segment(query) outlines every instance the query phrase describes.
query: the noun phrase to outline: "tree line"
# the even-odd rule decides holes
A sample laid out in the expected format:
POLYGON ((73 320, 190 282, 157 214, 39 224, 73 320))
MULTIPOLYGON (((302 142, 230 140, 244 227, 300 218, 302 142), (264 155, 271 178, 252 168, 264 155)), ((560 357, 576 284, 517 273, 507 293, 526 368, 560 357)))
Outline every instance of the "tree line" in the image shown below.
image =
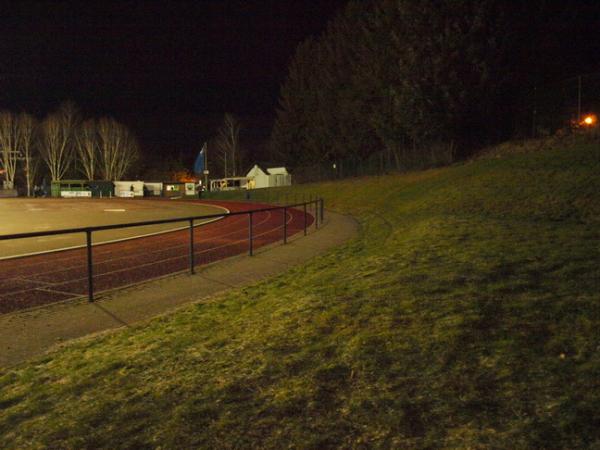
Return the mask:
POLYGON ((288 75, 281 88, 278 107, 269 145, 272 157, 293 166, 334 163, 343 159, 359 162, 381 153, 399 169, 449 162, 455 158, 467 156, 477 147, 505 137, 510 131, 514 102, 519 94, 517 86, 531 70, 534 51, 526 53, 531 40, 548 38, 542 33, 532 33, 529 18, 539 16, 543 2, 507 2, 491 0, 376 0, 369 2, 350 0, 345 9, 332 20, 322 35, 310 38, 299 45, 289 67, 288 75))
POLYGON ((120 180, 139 157, 139 145, 133 133, 124 125, 109 117, 83 119, 77 107, 71 102, 65 102, 55 111, 49 114, 41 122, 28 113, 15 114, 9 111, 0 111, 0 165, 4 170, 6 188, 13 189, 18 176, 22 176, 28 197, 32 195, 34 185, 47 175, 54 181, 62 180, 67 176, 82 176, 89 180, 120 180))

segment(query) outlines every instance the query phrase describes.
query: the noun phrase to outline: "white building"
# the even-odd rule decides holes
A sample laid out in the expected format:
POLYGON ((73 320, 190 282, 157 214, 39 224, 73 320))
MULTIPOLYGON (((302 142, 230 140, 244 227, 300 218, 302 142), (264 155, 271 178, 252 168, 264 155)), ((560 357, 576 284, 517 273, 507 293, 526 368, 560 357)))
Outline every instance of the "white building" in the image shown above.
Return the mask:
POLYGON ((115 195, 117 197, 144 197, 144 181, 114 181, 115 195))
POLYGON ((248 182, 247 188, 250 189, 266 188, 271 187, 287 186, 291 185, 291 176, 285 167, 274 167, 263 170, 257 163, 247 174, 248 182))
POLYGON ((227 177, 229 178, 217 179, 210 179, 210 191, 224 191, 233 190, 248 189, 248 183, 249 181, 247 177, 227 177))
POLYGON ((163 187, 163 183, 161 182, 144 182, 144 185, 147 195, 152 196, 160 196, 162 195, 163 187))

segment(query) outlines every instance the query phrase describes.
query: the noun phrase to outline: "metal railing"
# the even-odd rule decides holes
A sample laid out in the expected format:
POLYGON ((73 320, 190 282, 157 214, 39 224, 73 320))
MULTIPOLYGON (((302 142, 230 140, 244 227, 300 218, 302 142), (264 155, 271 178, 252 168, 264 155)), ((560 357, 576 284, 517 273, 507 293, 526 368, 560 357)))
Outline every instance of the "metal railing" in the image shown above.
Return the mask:
POLYGON ((57 230, 0 235, 0 241, 60 235, 82 233, 86 235, 87 273, 87 284, 88 298, 89 302, 94 302, 93 259, 93 233, 100 231, 173 223, 188 222, 189 226, 189 274, 195 274, 194 245, 194 221, 248 215, 248 253, 250 257, 254 255, 253 215, 260 213, 281 210, 283 211, 283 244, 287 244, 288 240, 287 213, 289 209, 302 207, 304 215, 303 230, 305 236, 308 228, 307 213, 307 206, 314 207, 314 224, 316 229, 323 224, 324 216, 324 202, 322 198, 310 199, 310 201, 286 205, 223 213, 179 218, 136 222, 87 227, 81 227, 57 230))

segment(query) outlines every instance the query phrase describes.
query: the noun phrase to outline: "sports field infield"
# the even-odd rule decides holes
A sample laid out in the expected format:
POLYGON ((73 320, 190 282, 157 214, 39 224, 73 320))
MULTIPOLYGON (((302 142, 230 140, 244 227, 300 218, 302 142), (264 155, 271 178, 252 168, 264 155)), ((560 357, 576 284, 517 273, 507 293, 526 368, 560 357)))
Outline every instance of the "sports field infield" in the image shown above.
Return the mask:
MULTIPOLYGON (((106 225, 217 214, 227 212, 226 208, 193 201, 183 201, 120 199, 0 199, 0 235, 106 225)), ((0 259, 4 258, 75 247, 85 245, 85 235, 80 233, 0 241, 0 259)), ((94 232, 93 237, 94 244, 109 242, 176 230, 185 227, 188 223, 171 223, 165 224, 94 232)), ((199 225, 215 219, 198 220, 199 225)))

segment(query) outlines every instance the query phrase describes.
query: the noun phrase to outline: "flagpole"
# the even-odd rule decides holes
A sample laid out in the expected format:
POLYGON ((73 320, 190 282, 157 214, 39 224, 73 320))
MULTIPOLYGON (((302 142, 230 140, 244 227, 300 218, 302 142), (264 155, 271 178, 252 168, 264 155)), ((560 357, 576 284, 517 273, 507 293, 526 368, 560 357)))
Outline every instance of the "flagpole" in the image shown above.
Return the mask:
POLYGON ((204 150, 205 148, 204 157, 205 158, 204 165, 205 184, 205 188, 208 193, 209 188, 208 183, 208 172, 207 159, 208 147, 206 142, 205 141, 204 150))

